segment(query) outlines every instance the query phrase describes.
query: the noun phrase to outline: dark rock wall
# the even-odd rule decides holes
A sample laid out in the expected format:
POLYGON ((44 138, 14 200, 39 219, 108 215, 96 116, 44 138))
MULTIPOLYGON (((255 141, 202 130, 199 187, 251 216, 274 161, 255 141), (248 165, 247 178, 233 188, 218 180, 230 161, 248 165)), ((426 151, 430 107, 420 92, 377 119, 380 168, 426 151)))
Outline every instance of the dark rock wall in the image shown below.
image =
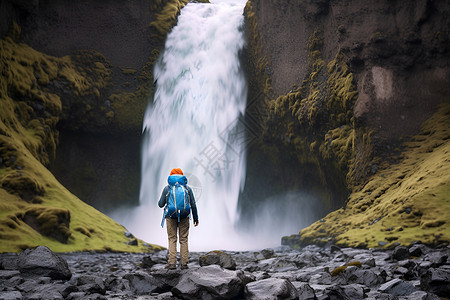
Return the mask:
POLYGON ((359 98, 355 108, 355 116, 377 132, 381 137, 396 138, 417 133, 419 127, 436 109, 436 104, 448 97, 450 90, 449 34, 450 22, 448 17, 450 9, 449 1, 379 1, 371 3, 364 1, 287 1, 269 0, 267 1, 251 1, 258 23, 258 32, 264 53, 269 57, 270 64, 267 69, 275 95, 281 95, 290 91, 293 85, 301 83, 307 72, 308 53, 307 44, 308 39, 316 29, 323 31, 324 41, 322 54, 325 61, 331 61, 339 49, 346 55, 358 86, 359 98))
MULTIPOLYGON (((310 100, 307 92, 318 83, 329 83, 325 69, 320 72, 316 70, 317 55, 314 51, 319 50, 325 65, 333 61, 341 66, 347 66, 357 97, 349 112, 351 118, 346 123, 329 125, 325 130, 342 130, 350 127, 354 135, 350 157, 354 175, 357 170, 361 175, 353 182, 360 183, 367 176, 377 172, 379 162, 392 161, 401 142, 418 133, 421 125, 436 111, 439 103, 450 101, 450 50, 449 19, 450 5, 448 1, 379 1, 375 2, 338 0, 302 1, 267 0, 263 1, 249 0, 245 11, 247 32, 246 60, 249 85, 249 101, 258 103, 260 110, 255 112, 267 111, 261 118, 262 132, 270 132, 270 138, 264 137, 261 144, 249 149, 246 186, 241 196, 240 206, 243 211, 247 211, 246 199, 256 192, 260 198, 268 194, 278 194, 288 190, 305 190, 316 191, 314 196, 323 204, 320 214, 343 205, 355 186, 349 179, 348 167, 338 166, 338 157, 324 159, 312 148, 323 143, 340 142, 336 137, 328 138, 313 128, 301 124, 297 119, 298 115, 276 119, 267 123, 270 106, 280 115, 290 115, 291 101, 287 110, 280 104, 290 98, 310 100), (272 169, 263 180, 257 174, 270 164, 272 169), (286 138, 289 134, 277 131, 277 126, 294 134, 292 139, 286 138), (369 162, 372 157, 377 157, 377 163, 369 162)), ((334 113, 325 111, 325 105, 309 112, 326 116, 334 113)), ((318 87, 318 99, 328 97, 330 92, 318 87)), ((255 116, 254 103, 247 110, 247 114, 255 116)), ((323 120, 315 125, 318 129, 329 121, 323 120)), ((320 102, 312 102, 313 107, 320 102)))
POLYGON ((152 65, 164 43, 164 38, 150 26, 166 3, 178 1, 157 1, 131 0, 112 1, 108 0, 92 1, 22 1, 0 0, 0 36, 4 37, 9 31, 13 21, 21 27, 20 41, 45 54, 59 57, 70 55, 77 68, 82 68, 81 74, 94 74, 98 64, 104 71, 101 78, 90 77, 91 79, 100 82, 99 86, 86 93, 79 92, 68 81, 49 82, 48 88, 61 97, 62 111, 58 125, 60 139, 56 153, 56 158, 49 167, 59 181, 82 200, 104 211, 123 204, 134 204, 138 201, 140 180, 140 139, 142 119, 153 86, 152 65))

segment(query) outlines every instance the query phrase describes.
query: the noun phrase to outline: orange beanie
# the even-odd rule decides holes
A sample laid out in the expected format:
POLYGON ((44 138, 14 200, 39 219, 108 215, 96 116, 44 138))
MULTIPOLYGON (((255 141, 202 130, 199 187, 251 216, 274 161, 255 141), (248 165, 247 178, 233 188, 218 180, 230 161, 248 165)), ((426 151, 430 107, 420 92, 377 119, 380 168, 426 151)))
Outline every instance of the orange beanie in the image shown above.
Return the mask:
POLYGON ((170 175, 176 174, 183 175, 183 171, 179 168, 175 168, 171 170, 170 175))

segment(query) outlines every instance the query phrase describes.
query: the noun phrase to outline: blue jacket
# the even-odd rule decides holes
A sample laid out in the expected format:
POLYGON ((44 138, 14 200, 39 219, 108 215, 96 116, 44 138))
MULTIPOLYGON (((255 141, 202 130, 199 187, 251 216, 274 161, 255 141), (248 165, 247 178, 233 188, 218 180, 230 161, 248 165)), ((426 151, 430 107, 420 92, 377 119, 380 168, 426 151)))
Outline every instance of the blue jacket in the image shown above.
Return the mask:
POLYGON ((158 205, 161 209, 162 208, 167 204, 167 197, 169 190, 170 186, 175 184, 175 182, 178 182, 184 186, 188 192, 190 205, 192 213, 194 220, 194 222, 198 222, 198 214, 195 199, 192 190, 187 184, 187 178, 183 175, 173 175, 169 176, 168 181, 169 185, 164 188, 161 195, 158 205))

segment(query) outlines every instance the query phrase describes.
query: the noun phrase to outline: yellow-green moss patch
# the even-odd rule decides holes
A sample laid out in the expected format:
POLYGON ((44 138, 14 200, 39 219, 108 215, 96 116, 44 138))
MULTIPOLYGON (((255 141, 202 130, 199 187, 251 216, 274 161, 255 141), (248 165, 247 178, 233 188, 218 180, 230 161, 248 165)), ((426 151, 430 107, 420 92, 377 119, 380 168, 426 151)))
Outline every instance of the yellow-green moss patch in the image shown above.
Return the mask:
POLYGON ((128 245, 129 239, 124 235, 125 228, 116 222, 80 200, 61 185, 45 166, 53 156, 58 138, 58 132, 56 128, 62 109, 60 97, 50 88, 52 81, 64 81, 69 91, 79 96, 97 94, 99 90, 107 84, 110 70, 100 59, 95 60, 90 69, 80 68, 76 62, 84 59, 95 58, 99 53, 80 54, 58 58, 43 54, 8 37, 0 41, 0 68, 2 72, 0 86, 0 252, 16 252, 32 246, 45 245, 54 251, 61 252, 80 251, 87 250, 143 252, 163 248, 155 245, 144 246, 141 240, 137 246, 128 245))
POLYGON ((421 133, 412 138, 410 142, 405 143, 405 149, 398 164, 387 167, 371 177, 363 187, 351 194, 346 207, 330 213, 322 222, 317 222, 300 232, 302 241, 307 243, 312 242, 317 242, 326 237, 333 239, 337 245, 347 246, 378 247, 391 247, 396 243, 407 245, 418 240, 424 243, 433 245, 450 242, 450 196, 450 140, 450 104, 442 104, 438 112, 424 124, 421 133))

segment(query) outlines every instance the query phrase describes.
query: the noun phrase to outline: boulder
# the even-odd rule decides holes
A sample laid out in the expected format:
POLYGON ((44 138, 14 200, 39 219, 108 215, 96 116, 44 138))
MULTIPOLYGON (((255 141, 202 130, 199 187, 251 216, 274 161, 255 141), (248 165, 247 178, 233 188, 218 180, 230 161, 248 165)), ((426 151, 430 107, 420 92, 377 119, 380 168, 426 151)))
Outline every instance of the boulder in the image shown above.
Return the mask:
POLYGON ((18 291, 0 291, 0 299, 5 300, 19 300, 23 299, 22 294, 18 291))
POLYGON ((236 263, 230 254, 220 251, 214 250, 216 251, 211 251, 204 255, 199 258, 199 262, 200 266, 217 265, 221 266, 221 267, 226 269, 235 270, 236 268, 236 263))
POLYGON ((44 246, 39 246, 34 249, 27 249, 19 254, 17 264, 18 268, 21 273, 25 275, 38 276, 45 276, 50 277, 53 279, 58 279, 67 280, 71 278, 72 274, 68 267, 68 265, 66 261, 48 248, 44 246))
POLYGON ((438 269, 434 268, 430 268, 421 278, 420 282, 420 286, 423 290, 431 292, 439 296, 446 297, 450 294, 450 270, 441 268, 438 269))
POLYGON ((152 276, 144 272, 134 272, 136 273, 132 273, 124 275, 123 278, 129 281, 130 288, 134 293, 139 295, 144 294, 149 294, 155 292, 159 290, 159 282, 152 276))
POLYGON ((410 255, 408 248, 403 246, 397 246, 393 251, 392 255, 392 259, 399 261, 407 259, 411 256, 410 255))
POLYGON ((234 271, 223 269, 216 265, 211 265, 195 269, 191 269, 182 275, 177 285, 172 289, 172 293, 177 297, 183 299, 195 300, 198 299, 223 299, 242 298, 244 287, 241 277, 243 275, 242 271, 234 271))
POLYGON ((407 296, 403 296, 399 297, 399 300, 440 300, 440 298, 434 294, 429 293, 422 291, 417 291, 407 296))
POLYGON ((316 299, 316 296, 314 290, 309 284, 305 282, 293 281, 292 283, 295 288, 296 288, 298 293, 299 299, 304 300, 311 300, 316 299))
POLYGON ((298 299, 298 291, 291 282, 287 279, 268 278, 263 280, 252 282, 246 285, 245 292, 246 299, 270 300, 275 299, 298 299))
POLYGON ((430 261, 431 265, 433 268, 437 268, 442 265, 446 263, 449 256, 444 253, 440 252, 434 252, 427 255, 428 260, 430 261))
POLYGON ((336 285, 326 288, 323 293, 327 296, 327 300, 328 299, 353 300, 362 299, 366 296, 363 287, 357 284, 351 284, 349 285, 336 285))
POLYGON ((400 279, 396 278, 389 281, 379 287, 378 291, 382 293, 386 293, 390 294, 394 296, 403 296, 412 294, 412 293, 417 291, 417 289, 411 284, 400 279))

